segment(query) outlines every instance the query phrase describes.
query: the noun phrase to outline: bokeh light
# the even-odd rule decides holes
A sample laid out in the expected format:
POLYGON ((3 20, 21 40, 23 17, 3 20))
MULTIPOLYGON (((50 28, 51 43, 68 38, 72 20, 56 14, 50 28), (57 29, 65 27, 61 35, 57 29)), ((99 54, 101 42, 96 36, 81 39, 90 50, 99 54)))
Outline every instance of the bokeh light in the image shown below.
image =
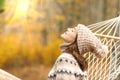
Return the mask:
POLYGON ((18 0, 17 4, 14 15, 14 19, 20 18, 24 18, 28 15, 27 14, 29 7, 30 0, 18 0))

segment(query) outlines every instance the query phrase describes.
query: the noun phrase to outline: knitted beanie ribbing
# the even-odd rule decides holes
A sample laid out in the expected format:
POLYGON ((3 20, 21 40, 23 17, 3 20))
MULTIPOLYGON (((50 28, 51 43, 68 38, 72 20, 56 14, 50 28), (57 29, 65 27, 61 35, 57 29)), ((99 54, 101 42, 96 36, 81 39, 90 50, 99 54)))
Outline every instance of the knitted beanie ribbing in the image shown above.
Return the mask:
POLYGON ((87 52, 91 52, 95 53, 95 55, 99 57, 103 57, 104 56, 106 52, 100 40, 93 34, 91 30, 88 29, 88 28, 81 24, 78 24, 77 28, 78 27, 77 42, 77 44, 79 51, 80 54, 83 54, 87 52))

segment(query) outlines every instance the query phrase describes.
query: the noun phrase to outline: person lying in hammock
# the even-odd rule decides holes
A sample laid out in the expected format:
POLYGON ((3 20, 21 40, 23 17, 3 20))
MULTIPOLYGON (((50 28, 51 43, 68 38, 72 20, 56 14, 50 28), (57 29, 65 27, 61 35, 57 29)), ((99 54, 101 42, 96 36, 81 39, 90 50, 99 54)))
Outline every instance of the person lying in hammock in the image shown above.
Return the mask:
POLYGON ((73 28, 68 28, 67 31, 62 34, 61 33, 61 37, 64 41, 64 43, 60 45, 61 51, 62 54, 58 57, 54 65, 48 75, 48 80, 87 80, 87 72, 88 64, 86 60, 83 56, 86 52, 90 52, 94 53, 97 57, 102 58, 105 56, 108 51, 108 49, 105 45, 104 46, 101 42, 87 27, 81 24, 78 24, 77 27, 73 28))

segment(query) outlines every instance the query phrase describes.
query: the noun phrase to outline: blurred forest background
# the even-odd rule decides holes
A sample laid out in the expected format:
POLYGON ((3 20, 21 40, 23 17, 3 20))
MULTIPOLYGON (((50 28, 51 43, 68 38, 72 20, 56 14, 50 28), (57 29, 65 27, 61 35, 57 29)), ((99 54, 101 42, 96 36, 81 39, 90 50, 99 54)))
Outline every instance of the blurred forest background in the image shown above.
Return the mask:
POLYGON ((53 64, 60 53, 59 45, 63 42, 60 37, 60 34, 66 30, 66 28, 70 27, 74 27, 79 23, 87 25, 101 21, 113 18, 117 16, 120 10, 119 5, 120 5, 120 1, 118 0, 0 0, 0 68, 1 68, 7 71, 24 80, 45 80, 47 79, 47 75, 53 64))

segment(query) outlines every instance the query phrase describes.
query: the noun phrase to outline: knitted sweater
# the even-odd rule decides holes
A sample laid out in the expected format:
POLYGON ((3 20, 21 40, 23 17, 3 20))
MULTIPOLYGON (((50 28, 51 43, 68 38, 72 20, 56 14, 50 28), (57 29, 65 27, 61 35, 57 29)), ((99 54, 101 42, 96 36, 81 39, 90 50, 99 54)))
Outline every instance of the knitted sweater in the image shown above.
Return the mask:
POLYGON ((48 80, 87 80, 87 73, 82 71, 83 70, 79 67, 78 63, 74 57, 69 53, 65 52, 65 47, 61 47, 62 54, 58 57, 53 67, 49 73, 48 76, 48 80))

